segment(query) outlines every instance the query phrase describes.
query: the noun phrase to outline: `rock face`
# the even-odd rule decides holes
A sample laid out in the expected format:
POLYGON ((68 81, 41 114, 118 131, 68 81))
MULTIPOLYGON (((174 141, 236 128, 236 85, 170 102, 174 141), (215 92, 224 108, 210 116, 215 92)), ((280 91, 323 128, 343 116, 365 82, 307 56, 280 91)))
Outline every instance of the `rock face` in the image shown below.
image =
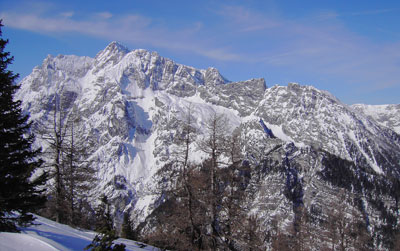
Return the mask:
MULTIPOLYGON (((328 93, 309 86, 301 86, 297 84, 267 88, 264 79, 256 79, 240 82, 229 82, 214 68, 202 70, 178 64, 155 53, 142 50, 129 50, 114 41, 94 58, 71 56, 48 56, 41 66, 34 68, 32 73, 23 80, 17 98, 23 101, 23 108, 31 114, 32 121, 38 126, 51 119, 48 115, 55 98, 59 97, 66 119, 73 114, 79 114, 80 122, 76 125, 81 139, 87 143, 90 163, 98 170, 99 183, 96 189, 99 193, 105 193, 118 205, 116 209, 120 211, 130 208, 140 221, 151 213, 158 198, 154 190, 154 177, 158 169, 170 161, 176 145, 175 139, 181 132, 179 128, 184 113, 190 105, 195 119, 194 124, 201 137, 205 123, 213 112, 222 113, 227 117, 230 131, 237 127, 242 128, 242 137, 245 141, 242 152, 253 167, 252 175, 258 179, 251 181, 254 192, 253 208, 256 213, 262 215, 274 215, 281 214, 286 225, 294 216, 294 208, 298 203, 303 204, 321 215, 335 197, 336 189, 345 188, 356 192, 365 214, 374 230, 382 228, 381 212, 394 215, 398 209, 390 189, 382 191, 381 187, 389 186, 400 177, 400 166, 399 105, 374 107, 363 105, 347 106, 328 93), (388 203, 383 209, 373 204, 377 199, 374 195, 388 203), (343 177, 337 172, 346 173, 348 177, 343 177), (343 182, 344 178, 353 180, 343 182), (272 200, 278 203, 266 203, 272 200)), ((204 157, 193 144, 192 151, 198 152, 196 162, 204 157)), ((46 142, 38 137, 37 144, 47 148, 46 142)), ((273 219, 266 217, 266 222, 273 219)))
POLYGON ((278 127, 287 137, 295 142, 313 146, 320 149, 327 151, 344 159, 351 160, 357 163, 362 163, 369 166, 378 173, 383 173, 392 170, 393 164, 392 159, 399 156, 398 152, 400 142, 395 134, 391 131, 377 123, 368 117, 354 111, 349 107, 338 100, 330 94, 310 86, 301 86, 297 84, 289 84, 287 87, 275 86, 266 90, 264 97, 254 114, 259 117, 264 118, 264 121, 271 127, 278 127))
POLYGON ((380 124, 389 128, 396 132, 398 134, 400 134, 400 104, 394 105, 370 105, 360 104, 350 105, 355 111, 373 119, 380 124))

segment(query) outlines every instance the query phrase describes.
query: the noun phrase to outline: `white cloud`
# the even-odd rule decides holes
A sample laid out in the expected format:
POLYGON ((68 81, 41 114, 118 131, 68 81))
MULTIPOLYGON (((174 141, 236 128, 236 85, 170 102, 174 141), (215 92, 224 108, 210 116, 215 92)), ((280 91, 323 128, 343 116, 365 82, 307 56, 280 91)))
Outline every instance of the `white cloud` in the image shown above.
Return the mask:
POLYGON ((4 23, 9 27, 47 34, 58 34, 68 32, 74 32, 114 41, 115 40, 131 43, 142 44, 168 49, 189 51, 205 57, 224 61, 227 60, 236 60, 240 57, 222 47, 214 46, 211 44, 203 41, 197 37, 199 31, 204 27, 200 21, 195 23, 187 29, 176 30, 154 23, 152 19, 141 15, 133 15, 115 16, 108 12, 96 13, 92 15, 87 15, 85 19, 73 20, 73 12, 60 13, 59 15, 49 16, 42 12, 29 14, 16 12, 2 12, 0 16, 4 19, 4 23))
POLYGON ((109 12, 100 12, 96 14, 98 15, 97 16, 104 19, 108 19, 114 16, 109 12))
POLYGON ((267 17, 261 14, 248 9, 242 6, 224 6, 216 12, 218 14, 223 17, 227 19, 229 23, 235 25, 236 31, 243 32, 251 32, 260 31, 268 29, 275 28, 281 26, 281 22, 275 19, 267 17))
MULTIPOLYGON (((261 64, 265 64, 265 68, 274 67, 285 67, 289 70, 294 69, 312 74, 339 77, 353 83, 364 83, 373 88, 391 87, 395 85, 400 86, 400 61, 399 44, 393 43, 379 43, 372 41, 365 37, 350 31, 335 12, 327 12, 304 19, 286 19, 272 15, 265 15, 256 11, 234 6, 226 7, 219 13, 230 25, 229 29, 238 31, 236 35, 238 39, 248 36, 247 46, 255 49, 246 51, 249 59, 261 64)), ((353 13, 355 15, 364 15, 385 13, 391 10, 377 10, 377 11, 353 13)))
POLYGON ((373 15, 382 14, 395 11, 399 9, 376 9, 374 10, 369 10, 354 12, 349 13, 349 15, 355 16, 368 15, 373 15))
POLYGON ((67 18, 71 17, 75 14, 74 13, 73 11, 68 11, 70 12, 66 12, 60 13, 60 16, 67 18))

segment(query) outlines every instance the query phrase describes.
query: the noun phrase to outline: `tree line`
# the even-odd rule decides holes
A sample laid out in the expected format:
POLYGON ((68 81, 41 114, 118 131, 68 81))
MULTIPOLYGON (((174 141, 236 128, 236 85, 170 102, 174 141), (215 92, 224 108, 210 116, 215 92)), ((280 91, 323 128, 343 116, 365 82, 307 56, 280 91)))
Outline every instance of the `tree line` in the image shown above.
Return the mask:
POLYGON ((295 207, 294 218, 293 222, 283 227, 280 223, 281 219, 275 217, 269 226, 265 226, 265 222, 256 212, 252 212, 251 203, 256 192, 263 188, 258 187, 260 177, 252 170, 263 168, 251 166, 243 155, 243 135, 238 127, 229 134, 227 119, 223 114, 212 113, 205 125, 205 136, 200 138, 194 125, 193 108, 189 106, 180 123, 180 129, 174 143, 178 144, 178 149, 174 152, 171 161, 158 171, 158 190, 164 202, 149 216, 145 223, 140 225, 136 230, 136 238, 147 243, 170 250, 310 250, 314 249, 325 250, 347 250, 351 248, 358 250, 373 250, 372 239, 362 215, 356 208, 350 206, 355 198, 347 191, 343 189, 337 191, 339 200, 333 200, 325 216, 318 218, 303 205, 295 207), (201 163, 191 162, 192 154, 200 154, 194 150, 199 150, 205 157, 201 163))

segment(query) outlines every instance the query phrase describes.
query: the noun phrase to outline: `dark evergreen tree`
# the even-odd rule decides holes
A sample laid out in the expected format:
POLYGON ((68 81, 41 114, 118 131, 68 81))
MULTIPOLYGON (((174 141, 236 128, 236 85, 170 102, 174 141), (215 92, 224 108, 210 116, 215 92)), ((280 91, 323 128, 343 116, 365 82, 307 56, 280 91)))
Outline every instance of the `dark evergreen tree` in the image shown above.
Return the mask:
POLYGON ((103 195, 101 199, 101 203, 96 210, 96 231, 101 232, 97 235, 96 235, 91 244, 86 247, 85 250, 100 251, 121 251, 125 250, 126 245, 122 244, 114 244, 113 241, 119 238, 118 237, 113 226, 113 222, 111 214, 110 204, 106 195, 103 195))
POLYGON ((103 230, 101 234, 96 235, 91 244, 90 244, 83 250, 102 251, 124 251, 126 247, 124 244, 115 244, 112 242, 118 238, 115 233, 115 230, 103 230))
POLYGON ((133 240, 134 236, 133 226, 132 222, 130 218, 130 214, 127 212, 124 213, 124 214, 122 226, 121 233, 121 237, 126 239, 130 239, 133 240))
POLYGON ((113 222, 111 214, 110 204, 106 195, 102 195, 104 196, 101 199, 101 203, 96 210, 96 223, 95 230, 101 232, 114 230, 113 224, 113 222))
MULTIPOLYGON (((31 223, 35 218, 29 213, 42 206, 45 202, 45 198, 42 194, 41 186, 46 182, 46 173, 35 173, 41 166, 43 162, 37 157, 41 150, 33 150, 32 145, 34 138, 33 134, 30 134, 30 123, 28 123, 28 115, 24 115, 20 107, 21 101, 14 101, 14 94, 20 87, 14 83, 18 75, 8 70, 7 67, 13 60, 9 52, 4 52, 5 47, 9 40, 0 39, 0 231, 18 231, 17 226, 31 223), (31 178, 34 172, 36 178, 31 178)), ((0 37, 2 24, 0 19, 0 37)))

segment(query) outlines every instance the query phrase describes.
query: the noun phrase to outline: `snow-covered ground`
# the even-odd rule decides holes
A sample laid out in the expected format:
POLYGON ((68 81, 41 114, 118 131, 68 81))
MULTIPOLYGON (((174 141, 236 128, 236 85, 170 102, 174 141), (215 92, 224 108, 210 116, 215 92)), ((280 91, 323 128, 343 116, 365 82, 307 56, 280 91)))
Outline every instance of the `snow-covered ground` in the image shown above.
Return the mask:
MULTIPOLYGON (((12 233, 0 232, 0 251, 31 251, 78 250, 82 250, 91 243, 96 234, 96 232, 75 229, 66 225, 60 224, 42 217, 36 215, 37 219, 33 223, 41 225, 33 225, 22 229, 21 233, 12 233)), ((122 243, 126 245, 126 250, 136 251, 139 250, 160 250, 150 246, 141 247, 141 243, 121 238, 113 242, 116 243, 122 243)))

